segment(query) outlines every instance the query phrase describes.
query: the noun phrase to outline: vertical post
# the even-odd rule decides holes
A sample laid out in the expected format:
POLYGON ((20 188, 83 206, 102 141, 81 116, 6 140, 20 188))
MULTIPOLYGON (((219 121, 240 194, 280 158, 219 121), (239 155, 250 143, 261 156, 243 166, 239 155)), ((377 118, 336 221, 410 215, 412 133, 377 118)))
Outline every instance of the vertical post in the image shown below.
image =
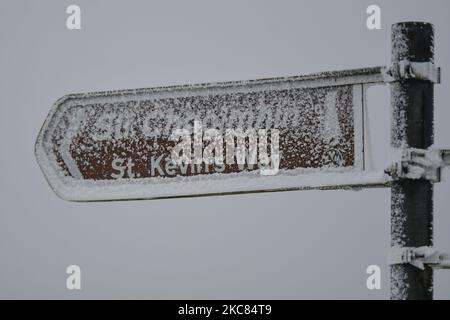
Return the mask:
MULTIPOLYGON (((391 129, 391 148, 413 148, 426 149, 433 144, 433 83, 425 80, 409 79, 400 79, 390 84, 392 110, 391 129)), ((433 228, 433 185, 431 181, 400 178, 393 181, 391 189, 391 247, 411 247, 432 246, 433 228)), ((392 61, 393 65, 405 60, 412 62, 434 62, 434 29, 431 24, 416 22, 395 23, 392 27, 392 61)), ((424 271, 408 264, 391 265, 391 299, 433 299, 433 276, 432 269, 426 266, 424 271)))

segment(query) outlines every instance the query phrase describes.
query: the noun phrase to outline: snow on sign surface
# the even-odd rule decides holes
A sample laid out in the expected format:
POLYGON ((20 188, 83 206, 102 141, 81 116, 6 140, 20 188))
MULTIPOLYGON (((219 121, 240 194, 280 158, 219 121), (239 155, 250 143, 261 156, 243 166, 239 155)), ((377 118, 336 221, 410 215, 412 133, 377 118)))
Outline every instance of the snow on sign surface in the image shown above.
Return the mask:
POLYGON ((49 184, 61 198, 74 201, 90 201, 139 199, 318 188, 349 187, 372 183, 379 184, 384 182, 383 175, 364 173, 364 102, 365 88, 369 85, 382 82, 381 68, 377 67, 292 77, 193 85, 66 95, 57 101, 50 112, 38 136, 35 151, 38 162, 49 184))

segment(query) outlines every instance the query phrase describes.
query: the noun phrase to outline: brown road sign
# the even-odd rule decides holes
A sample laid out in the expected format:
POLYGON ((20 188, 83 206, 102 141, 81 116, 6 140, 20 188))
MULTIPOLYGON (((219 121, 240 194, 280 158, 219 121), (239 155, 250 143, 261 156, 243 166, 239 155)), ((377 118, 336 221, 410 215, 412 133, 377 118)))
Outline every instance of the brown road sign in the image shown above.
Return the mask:
POLYGON ((53 190, 63 199, 75 201, 90 201, 139 199, 318 188, 336 188, 369 184, 378 185, 386 182, 378 175, 359 174, 364 172, 364 101, 366 86, 383 82, 382 67, 377 67, 302 76, 245 81, 78 94, 70 94, 58 100, 50 112, 38 136, 35 152, 40 166, 53 190))

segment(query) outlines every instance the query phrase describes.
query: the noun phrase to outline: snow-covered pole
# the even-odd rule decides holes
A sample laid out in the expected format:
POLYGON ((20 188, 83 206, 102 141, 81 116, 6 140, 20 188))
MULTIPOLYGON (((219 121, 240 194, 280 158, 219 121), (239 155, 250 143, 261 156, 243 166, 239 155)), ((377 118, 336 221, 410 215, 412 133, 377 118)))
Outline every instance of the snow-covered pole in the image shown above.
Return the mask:
MULTIPOLYGON (((392 72, 396 79, 390 85, 392 110, 391 129, 391 147, 396 150, 407 148, 428 149, 433 143, 433 106, 434 82, 428 79, 414 77, 414 66, 427 65, 434 67, 434 29, 432 24, 417 22, 405 22, 392 25, 392 72)), ((412 247, 433 246, 433 182, 425 179, 413 179, 402 176, 393 180, 391 190, 391 247, 412 247)), ((409 264, 396 264, 391 266, 391 299, 433 299, 433 273, 431 268, 426 265, 424 271, 409 264)))

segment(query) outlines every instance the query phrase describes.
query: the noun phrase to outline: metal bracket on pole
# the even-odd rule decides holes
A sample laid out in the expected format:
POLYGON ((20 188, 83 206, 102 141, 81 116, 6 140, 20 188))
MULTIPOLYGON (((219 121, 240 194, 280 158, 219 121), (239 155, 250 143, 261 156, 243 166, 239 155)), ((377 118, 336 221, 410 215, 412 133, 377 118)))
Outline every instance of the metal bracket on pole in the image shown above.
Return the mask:
POLYGON ((450 149, 444 149, 440 150, 440 155, 442 159, 443 165, 446 166, 450 166, 450 149))
POLYGON ((441 168, 449 163, 450 154, 448 150, 428 149, 428 150, 412 148, 402 148, 404 149, 399 149, 394 152, 395 158, 393 163, 384 171, 395 180, 402 179, 423 179, 435 182, 441 182, 441 168))
POLYGON ((402 80, 407 79, 414 79, 428 81, 439 84, 441 81, 441 69, 437 67, 431 62, 415 62, 406 60, 402 60, 385 69, 385 82, 390 82, 402 80))
POLYGON ((419 269, 424 270, 425 266, 426 265, 434 269, 450 269, 450 254, 441 253, 435 249, 431 247, 424 246, 416 248, 412 247, 392 247, 389 253, 388 261, 389 265, 402 264, 410 264, 419 269))

